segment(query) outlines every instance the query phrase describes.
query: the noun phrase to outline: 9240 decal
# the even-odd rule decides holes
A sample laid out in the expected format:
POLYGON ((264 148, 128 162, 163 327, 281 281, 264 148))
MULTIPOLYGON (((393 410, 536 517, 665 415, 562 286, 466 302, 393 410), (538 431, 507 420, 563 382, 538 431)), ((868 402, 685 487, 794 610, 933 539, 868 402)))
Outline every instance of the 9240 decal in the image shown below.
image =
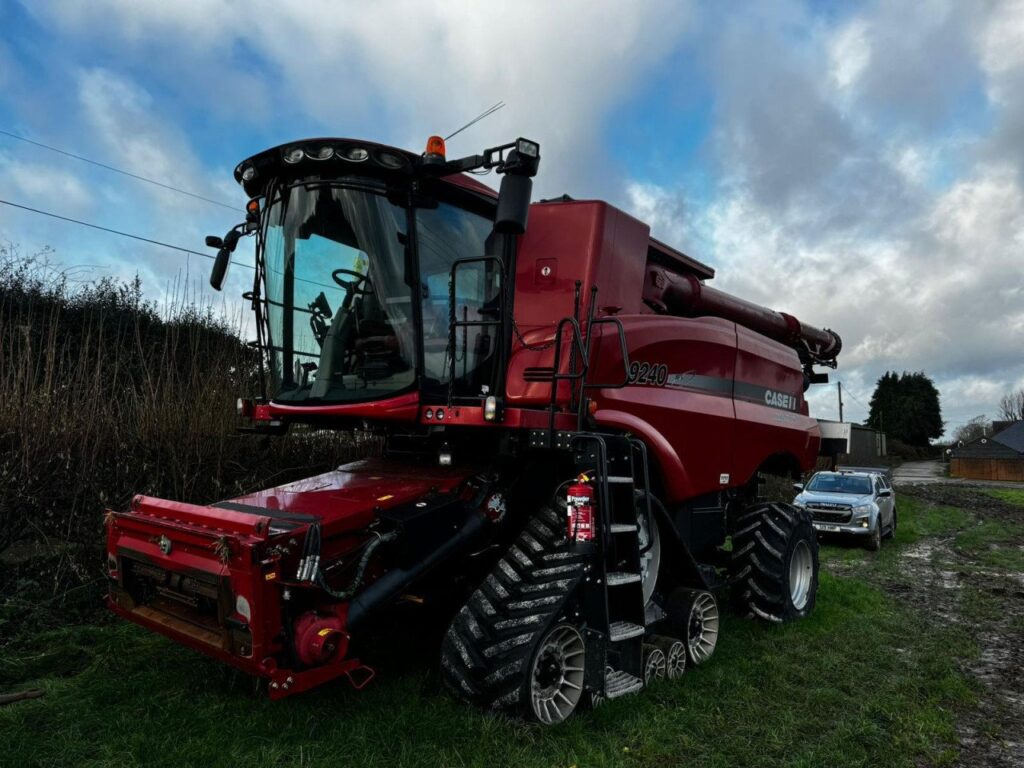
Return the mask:
POLYGON ((663 364, 633 361, 629 365, 628 380, 628 384, 641 384, 661 387, 665 385, 668 379, 668 370, 667 365, 663 364))

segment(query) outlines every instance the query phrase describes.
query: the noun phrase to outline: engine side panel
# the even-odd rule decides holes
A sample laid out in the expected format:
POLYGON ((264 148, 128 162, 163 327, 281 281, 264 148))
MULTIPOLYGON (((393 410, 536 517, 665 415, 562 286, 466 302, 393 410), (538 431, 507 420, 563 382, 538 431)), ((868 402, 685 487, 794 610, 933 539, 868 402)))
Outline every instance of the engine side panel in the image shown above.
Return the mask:
MULTIPOLYGON (((643 436, 655 455, 670 502, 718 490, 729 484, 721 477, 731 475, 736 427, 732 395, 735 360, 736 333, 734 324, 717 318, 686 319, 670 317, 633 315, 620 318, 625 329, 630 362, 630 384, 623 389, 604 389, 594 392, 597 409, 594 419, 602 426, 627 430, 643 436)), ((594 345, 592 381, 610 382, 621 376, 623 368, 613 328, 605 325, 600 343, 594 345)))

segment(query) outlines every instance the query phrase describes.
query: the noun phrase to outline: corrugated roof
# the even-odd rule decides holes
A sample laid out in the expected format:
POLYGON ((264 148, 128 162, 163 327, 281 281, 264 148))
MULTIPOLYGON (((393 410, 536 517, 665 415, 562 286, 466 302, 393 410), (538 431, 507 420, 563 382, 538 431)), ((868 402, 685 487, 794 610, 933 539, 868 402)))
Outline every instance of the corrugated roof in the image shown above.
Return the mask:
POLYGON ((1018 421, 1007 428, 996 434, 991 438, 995 441, 1014 450, 1019 453, 1024 454, 1024 421, 1018 421))

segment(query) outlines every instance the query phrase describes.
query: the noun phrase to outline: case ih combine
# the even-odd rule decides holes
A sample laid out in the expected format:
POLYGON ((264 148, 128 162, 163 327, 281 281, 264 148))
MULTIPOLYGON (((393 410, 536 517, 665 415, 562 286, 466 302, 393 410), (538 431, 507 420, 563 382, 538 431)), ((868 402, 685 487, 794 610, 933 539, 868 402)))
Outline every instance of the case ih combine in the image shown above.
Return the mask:
POLYGON ((263 152, 241 163, 234 173, 250 198, 245 223, 207 244, 219 249, 211 282, 219 289, 236 243, 245 234, 256 237, 256 278, 250 294, 264 370, 261 396, 238 404, 252 432, 281 433, 294 423, 385 434, 384 454, 318 476, 204 507, 139 496, 129 510, 108 514, 109 606, 128 619, 266 680, 271 697, 284 697, 346 675, 359 688, 374 674, 353 652, 394 603, 410 598, 451 609, 440 657, 442 677, 454 695, 485 708, 509 711, 546 723, 561 722, 578 707, 639 690, 652 680, 707 661, 717 645, 720 600, 728 593, 741 614, 774 623, 806 616, 814 606, 818 572, 817 542, 808 516, 792 506, 759 502, 759 481, 768 474, 795 476, 814 465, 821 437, 802 394, 811 383, 828 379, 812 366, 835 366, 839 336, 707 287, 714 270, 651 238, 648 226, 603 202, 560 199, 529 203, 540 147, 523 139, 464 159, 446 160, 443 141, 433 137, 422 156, 366 142, 336 139, 297 142, 263 152), (498 195, 465 173, 489 169, 503 175, 498 195))

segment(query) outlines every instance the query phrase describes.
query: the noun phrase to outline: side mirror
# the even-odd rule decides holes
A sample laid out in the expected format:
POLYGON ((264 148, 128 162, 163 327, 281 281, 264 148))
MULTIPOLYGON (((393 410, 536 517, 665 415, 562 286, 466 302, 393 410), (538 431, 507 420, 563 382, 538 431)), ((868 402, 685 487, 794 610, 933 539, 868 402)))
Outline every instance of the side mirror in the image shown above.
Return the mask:
POLYGON ((227 247, 223 247, 218 251, 211 273, 210 280, 210 284, 215 290, 220 291, 222 287, 230 262, 230 252, 227 247))
POLYGON ((502 178, 498 199, 497 212, 495 220, 495 231, 508 234, 523 234, 526 228, 529 208, 532 192, 532 180, 529 176, 513 173, 507 173, 502 178))
POLYGON ((230 257, 242 235, 238 228, 234 228, 227 233, 224 238, 213 236, 207 236, 205 242, 207 246, 219 248, 210 276, 210 285, 216 290, 220 291, 230 263, 230 257))
POLYGON ((798 493, 803 491, 804 487, 805 486, 801 483, 795 483, 792 487, 794 491, 798 492, 798 493))

